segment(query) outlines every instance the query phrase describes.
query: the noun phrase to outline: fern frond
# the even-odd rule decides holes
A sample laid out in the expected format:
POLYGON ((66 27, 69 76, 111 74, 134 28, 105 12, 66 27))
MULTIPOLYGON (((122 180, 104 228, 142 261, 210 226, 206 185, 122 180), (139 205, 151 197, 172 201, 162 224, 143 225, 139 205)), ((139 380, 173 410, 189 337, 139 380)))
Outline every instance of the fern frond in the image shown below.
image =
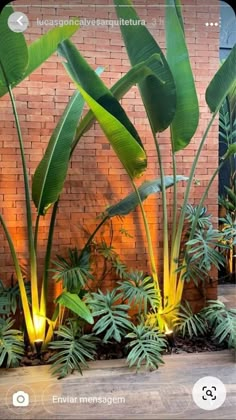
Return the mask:
POLYGON ((127 277, 127 267, 117 256, 112 262, 112 266, 115 270, 116 275, 121 279, 123 279, 127 277))
POLYGON ((160 303, 156 293, 152 279, 150 276, 144 276, 142 271, 135 270, 127 274, 127 280, 118 283, 119 285, 118 290, 123 293, 124 299, 128 300, 129 305, 138 305, 138 311, 140 315, 142 311, 146 315, 150 307, 154 310, 158 308, 160 303))
POLYGON ((128 230, 123 227, 122 226, 119 230, 120 233, 127 237, 132 238, 134 237, 128 232, 128 230))
POLYGON ((0 367, 5 363, 7 368, 12 367, 17 367, 24 353, 24 345, 22 332, 11 328, 14 324, 14 320, 9 319, 3 320, 5 319, 0 319, 0 367))
MULTIPOLYGON (((0 279, 0 315, 2 315, 8 317, 15 314, 17 309, 22 310, 22 305, 20 291, 18 282, 17 281, 14 285, 13 278, 12 279, 12 284, 8 287, 4 286, 3 282, 0 279)), ((31 295, 30 284, 29 282, 25 282, 25 287, 28 300, 29 303, 31 303, 31 295)))
POLYGON ((68 257, 67 259, 61 256, 57 255, 58 261, 54 261, 56 268, 50 271, 57 273, 53 277, 57 282, 62 280, 63 286, 68 291, 72 293, 79 293, 81 288, 85 287, 88 279, 93 279, 93 276, 91 272, 90 259, 90 251, 87 249, 80 253, 77 248, 70 249, 69 247, 68 252, 68 257))
POLYGON ((115 288, 112 292, 107 291, 104 295, 99 289, 98 293, 93 293, 87 298, 87 302, 89 305, 92 312, 93 317, 99 317, 93 328, 93 332, 97 335, 104 334, 103 341, 106 343, 109 339, 114 339, 119 342, 120 342, 122 338, 127 332, 131 325, 128 313, 129 305, 119 303, 121 298, 121 294, 117 294, 115 288))
POLYGON ((227 309, 223 302, 217 301, 207 301, 210 305, 202 310, 202 312, 212 328, 213 328, 213 338, 220 343, 226 341, 229 347, 236 348, 236 309, 227 309))
POLYGON ((49 348, 58 351, 48 360, 53 363, 51 367, 52 373, 54 375, 58 375, 58 379, 64 378, 66 376, 76 370, 82 374, 82 367, 88 367, 86 360, 93 360, 94 358, 97 340, 98 339, 91 334, 81 334, 81 331, 78 326, 79 324, 74 323, 70 320, 68 320, 67 325, 63 325, 58 328, 60 329, 54 333, 59 337, 59 339, 50 343, 49 348))
POLYGON ((113 261, 116 258, 117 254, 115 251, 115 248, 111 245, 106 245, 108 244, 104 241, 106 240, 103 240, 97 244, 96 245, 96 251, 106 259, 109 261, 113 261))
POLYGON ((164 363, 162 359, 162 354, 166 347, 167 343, 163 335, 159 331, 157 327, 152 327, 142 324, 136 326, 132 324, 132 332, 131 332, 125 336, 132 341, 126 346, 131 349, 127 357, 127 361, 130 367, 136 365, 137 370, 140 369, 142 363, 144 363, 145 367, 154 369, 158 368, 159 364, 164 363))
MULTIPOLYGON (((212 224, 211 219, 212 215, 207 213, 207 209, 206 207, 202 207, 199 215, 197 218, 197 228, 199 229, 203 229, 208 228, 213 225, 212 224)), ((196 215, 199 209, 197 208, 200 206, 192 206, 191 204, 187 204, 186 209, 186 219, 190 224, 191 225, 195 222, 196 218, 196 215)))
POLYGON ((183 337, 189 336, 191 339, 194 335, 196 337, 200 335, 205 335, 207 330, 207 325, 204 319, 199 312, 199 314, 194 314, 189 304, 186 300, 185 305, 186 306, 180 305, 180 309, 178 315, 178 316, 175 322, 175 326, 179 332, 180 332, 183 337))

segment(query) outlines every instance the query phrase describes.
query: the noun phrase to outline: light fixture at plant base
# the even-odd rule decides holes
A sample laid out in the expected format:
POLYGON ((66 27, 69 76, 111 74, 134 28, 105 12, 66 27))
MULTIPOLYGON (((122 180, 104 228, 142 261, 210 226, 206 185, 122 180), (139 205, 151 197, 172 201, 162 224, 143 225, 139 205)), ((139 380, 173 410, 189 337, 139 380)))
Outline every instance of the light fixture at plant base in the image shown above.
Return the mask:
POLYGON ((167 339, 168 345, 168 347, 171 353, 173 347, 175 347, 175 342, 174 337, 173 330, 169 329, 166 325, 165 330, 166 328, 165 333, 167 339))
POLYGON ((36 341, 35 339, 34 345, 35 343, 36 355, 38 357, 40 357, 41 353, 42 343, 43 345, 43 340, 39 339, 37 339, 36 341))

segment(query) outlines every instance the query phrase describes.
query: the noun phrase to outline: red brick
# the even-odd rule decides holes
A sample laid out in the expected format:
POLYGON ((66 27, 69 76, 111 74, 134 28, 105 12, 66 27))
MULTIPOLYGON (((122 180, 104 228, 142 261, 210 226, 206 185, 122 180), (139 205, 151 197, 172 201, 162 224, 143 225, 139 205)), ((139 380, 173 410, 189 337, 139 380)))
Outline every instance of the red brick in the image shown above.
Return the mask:
MULTIPOLYGON (((132 190, 128 177, 107 141, 97 122, 79 143, 69 166, 69 175, 62 194, 55 235, 53 253, 63 253, 67 247, 74 243, 82 243, 84 236, 78 229, 79 223, 92 227, 96 225, 95 218, 107 205, 118 201, 132 190)), ((14 89, 21 122, 28 167, 31 177, 47 145, 52 132, 70 97, 75 89, 59 58, 55 54, 26 80, 14 89)), ((189 0, 184 0, 184 14, 187 40, 200 103, 201 120, 197 131, 190 145, 176 155, 178 173, 188 174, 202 136, 209 120, 210 114, 205 101, 205 89, 218 68, 218 48, 219 28, 205 28, 204 23, 207 18, 218 19, 218 11, 215 0, 206 5, 200 0, 196 0, 197 7, 189 0)), ((25 258, 27 250, 24 235, 26 225, 23 182, 18 143, 9 97, 0 98, 0 129, 1 165, 0 190, 3 213, 14 236, 21 256, 25 258)), ((93 68, 100 66, 106 67, 101 79, 109 86, 115 83, 130 67, 119 28, 95 27, 81 27, 73 37, 74 42, 93 68)), ((145 270, 149 269, 145 237, 140 211, 136 211, 121 222, 132 234, 134 239, 127 238, 119 234, 120 221, 114 219, 114 244, 119 254, 130 265, 137 266, 145 270)), ((154 144, 145 112, 136 86, 121 101, 122 105, 135 125, 145 145, 149 165, 145 175, 137 181, 137 186, 146 179, 156 178, 160 173, 154 144)), ((190 199, 197 204, 217 164, 218 146, 218 123, 216 119, 200 158, 195 177, 201 181, 201 186, 193 186, 190 199)), ((163 265, 162 244, 162 220, 161 195, 156 202, 156 197, 150 197, 144 206, 149 220, 159 267, 163 265)), ((154 14, 159 26, 151 28, 160 46, 164 47, 164 8, 157 5, 156 0, 135 0, 140 16, 145 17, 150 28, 154 14), (150 7, 140 7, 147 3, 150 7)), ((27 13, 33 23, 27 30, 27 41, 31 42, 40 33, 50 28, 36 27, 36 18, 68 18, 68 8, 41 8, 31 7, 33 3, 37 5, 37 0, 31 0, 27 13)), ((115 19, 114 8, 89 8, 82 6, 85 0, 80 2, 72 12, 79 16, 115 19)), ((172 161, 170 151, 170 137, 169 130, 160 135, 158 139, 163 157, 165 173, 171 175, 172 161)), ((9 277, 9 273, 13 272, 7 244, 2 238, 0 251, 0 255, 3 278, 9 277)), ((40 267, 42 267, 43 253, 50 218, 48 214, 41 222, 39 247, 40 267)), ((207 199, 208 211, 217 216, 217 180, 212 187, 207 199)), ((183 183, 178 185, 178 197, 180 204, 186 187, 183 183)), ((112 4, 110 0, 96 0, 96 5, 112 4)), ((216 289, 213 287, 208 294, 213 297, 216 289)), ((166 197, 170 200, 173 190, 169 190, 166 197)), ((198 297, 195 292, 190 292, 190 298, 198 297)), ((58 0, 61 5, 64 0, 58 0)))

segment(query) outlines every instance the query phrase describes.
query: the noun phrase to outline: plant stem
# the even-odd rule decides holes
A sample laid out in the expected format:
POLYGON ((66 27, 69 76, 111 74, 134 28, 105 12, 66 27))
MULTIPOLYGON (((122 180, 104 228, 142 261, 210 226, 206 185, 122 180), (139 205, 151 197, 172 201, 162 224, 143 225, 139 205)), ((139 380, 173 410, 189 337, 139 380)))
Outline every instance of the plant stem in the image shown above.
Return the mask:
POLYGON ((98 231, 107 220, 108 220, 109 216, 105 216, 95 229, 91 235, 89 237, 84 247, 82 252, 87 249, 90 245, 93 239, 98 231))
POLYGON ((35 252, 37 255, 37 246, 38 232, 39 226, 40 214, 37 214, 35 227, 34 240, 34 246, 35 252))
POLYGON ((39 309, 38 289, 37 278, 37 271, 36 256, 34 246, 34 239, 32 222, 32 218, 30 202, 30 195, 28 175, 27 170, 24 149, 23 140, 19 120, 16 107, 14 96, 12 91, 11 86, 8 86, 9 93, 13 110, 16 126, 20 147, 21 159, 22 163, 24 183, 25 195, 25 200, 27 221, 28 244, 30 263, 31 284, 32 306, 33 317, 38 315, 39 309))
POLYGON ((140 195, 138 189, 135 184, 133 180, 131 178, 131 182, 139 201, 139 204, 141 209, 145 230, 147 239, 149 256, 151 269, 154 285, 158 298, 160 305, 158 309, 162 309, 162 304, 161 295, 158 277, 153 249, 151 236, 149 227, 146 215, 140 195))
POLYGON ((177 217, 177 204, 178 206, 177 199, 177 194, 176 169, 176 157, 174 149, 174 146, 172 138, 172 131, 171 134, 171 140, 172 154, 173 174, 173 207, 172 205, 173 211, 172 221, 171 238, 171 254, 170 258, 172 261, 173 257, 173 253, 174 243, 176 233, 177 217))
MULTIPOLYGON (((60 319, 60 312, 61 310, 65 311, 61 308, 61 305, 57 304, 55 308, 54 312, 52 316, 52 319, 49 325, 47 332, 42 348, 43 350, 46 349, 46 348, 48 344, 51 340, 58 320, 59 317, 60 319)), ((60 322, 59 323, 60 325, 60 322)))
POLYGON ((217 174, 218 174, 225 162, 225 160, 221 162, 221 163, 215 170, 204 192, 200 201, 197 209, 196 212, 193 224, 192 225, 189 237, 189 239, 190 241, 193 237, 196 227, 199 216, 204 202, 206 198, 210 188, 217 174))
POLYGON ((57 211, 59 202, 59 197, 58 200, 54 203, 52 212, 51 217, 49 230, 48 237, 46 252, 45 256, 44 265, 43 279, 41 292, 40 307, 40 313, 46 315, 46 306, 48 291, 48 277, 50 262, 53 237, 56 218, 57 211))
POLYGON ((2 224, 9 246, 12 257, 16 272, 16 274, 20 290, 22 305, 25 319, 26 327, 30 343, 32 346, 34 345, 35 335, 34 327, 31 314, 27 295, 25 287, 25 285, 22 273, 11 236, 8 230, 3 217, 4 216, 0 215, 0 223, 2 224))
MULTIPOLYGON (((198 218, 200 214, 202 207, 210 188, 217 174, 218 174, 225 162, 225 160, 221 162, 221 163, 215 170, 211 178, 203 195, 200 201, 196 212, 194 221, 192 225, 188 241, 189 240, 193 239, 193 238, 197 224, 198 218)), ((179 280, 177 288, 177 292, 176 295, 178 300, 181 299, 184 283, 183 278, 185 271, 185 269, 183 268, 180 273, 179 280)), ((184 267, 186 258, 186 255, 188 248, 186 248, 185 253, 185 255, 183 259, 183 267, 184 267)))
POLYGON ((218 112, 218 108, 212 116, 208 124, 199 146, 198 150, 194 159, 191 169, 189 178, 187 184, 183 203, 180 214, 179 221, 174 244, 170 270, 171 276, 173 279, 173 283, 171 286, 172 291, 171 298, 171 304, 177 303, 176 298, 177 287, 179 291, 178 293, 178 299, 182 298, 180 297, 180 291, 182 296, 183 287, 183 283, 182 276, 179 276, 178 285, 177 284, 177 279, 176 270, 178 266, 179 254, 181 242, 182 234, 186 211, 186 206, 188 202, 190 192, 194 176, 200 154, 204 145, 209 131, 216 116, 218 112))
POLYGON ((153 129, 151 125, 153 137, 157 153, 159 166, 160 170, 161 188, 162 192, 162 200, 163 222, 163 302, 164 308, 168 304, 169 288, 169 254, 168 231, 168 222, 167 209, 166 190, 165 185, 164 170, 162 162, 161 152, 154 129, 153 129))

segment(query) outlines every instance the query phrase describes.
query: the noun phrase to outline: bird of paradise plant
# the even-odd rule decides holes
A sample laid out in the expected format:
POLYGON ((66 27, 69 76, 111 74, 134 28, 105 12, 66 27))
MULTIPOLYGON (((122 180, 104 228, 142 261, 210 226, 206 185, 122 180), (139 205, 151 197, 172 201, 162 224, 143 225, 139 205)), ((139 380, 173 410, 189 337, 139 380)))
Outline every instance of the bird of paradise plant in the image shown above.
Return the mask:
MULTIPOLYGON (((26 291, 22 269, 15 248, 13 239, 8 229, 2 214, 0 216, 0 221, 6 236, 14 263, 16 275, 19 285, 26 327, 30 344, 34 347, 37 342, 43 343, 49 340, 52 334, 52 327, 54 323, 47 318, 47 280, 44 276, 42 287, 37 271, 37 245, 40 211, 34 228, 32 219, 31 198, 28 173, 25 155, 23 138, 13 88, 28 76, 55 52, 59 42, 73 35, 78 30, 78 24, 75 23, 69 26, 54 28, 29 45, 27 45, 23 33, 12 32, 8 26, 8 18, 14 11, 11 6, 6 6, 3 10, 0 17, 0 35, 1 39, 0 52, 0 96, 9 94, 13 112, 19 144, 24 184, 27 225, 27 235, 29 258, 29 272, 31 287, 31 298, 32 304, 30 305, 26 291), (45 328, 49 321, 49 329, 45 328)), ((49 175, 48 167, 43 168, 52 179, 51 184, 47 186, 44 196, 40 196, 40 206, 46 195, 52 200, 56 201, 62 189, 66 174, 70 153, 70 145, 73 140, 75 131, 82 112, 84 102, 79 93, 75 92, 68 104, 51 137, 49 147, 54 149, 54 161, 49 175)), ((73 305, 74 309, 89 322, 93 322, 92 316, 83 302, 77 300, 77 302, 69 302, 69 306, 73 305)), ((49 264, 53 231, 55 220, 55 212, 52 212, 45 263, 45 273, 47 271, 49 264)), ((60 299, 69 299, 69 295, 63 294, 60 299)), ((41 181, 38 175, 38 184, 41 181)))
MULTIPOLYGON (((9 92, 19 143, 24 183, 27 226, 27 236, 29 259, 29 273, 31 288, 32 306, 28 300, 22 271, 12 237, 2 214, 0 216, 0 221, 6 236, 14 263, 16 275, 19 285, 26 328, 30 344, 34 347, 36 343, 46 345, 51 339, 61 306, 65 306, 90 323, 93 323, 93 319, 87 307, 77 294, 71 293, 65 290, 56 298, 56 308, 51 320, 47 317, 49 272, 54 229, 59 201, 68 169, 69 161, 72 156, 76 146, 84 133, 90 128, 95 116, 90 112, 79 122, 83 110, 84 100, 80 92, 76 90, 72 96, 51 136, 46 151, 35 172, 32 185, 32 196, 37 212, 35 227, 32 218, 31 198, 28 173, 24 149, 24 143, 13 88, 29 75, 55 52, 59 43, 73 35, 78 28, 77 23, 68 26, 54 28, 31 44, 27 46, 23 33, 13 33, 8 26, 8 18, 14 11, 11 6, 6 6, 3 10, 0 17, 0 34, 2 42, 0 48, 0 97, 9 92), (45 216, 51 206, 53 206, 48 235, 42 279, 38 276, 37 259, 38 235, 41 217, 45 216)), ((139 175, 146 167, 146 155, 136 131, 115 97, 120 98, 136 83, 146 76, 149 71, 148 60, 134 67, 112 87, 114 98, 109 105, 114 106, 120 119, 132 133, 126 146, 123 139, 114 138, 110 140, 114 148, 132 177, 139 175)), ((98 79, 97 73, 101 73, 100 67, 95 73, 98 79)), ((113 98, 112 93, 107 99, 113 98)))
MULTIPOLYGON (((176 160, 176 154, 180 152, 189 144, 195 133, 199 122, 199 109, 195 84, 191 68, 185 36, 180 0, 166 0, 166 16, 165 20, 166 44, 166 57, 146 27, 142 25, 121 26, 121 31, 130 61, 133 68, 148 60, 148 68, 145 76, 138 84, 142 100, 147 114, 156 148, 160 171, 159 188, 151 188, 150 192, 161 191, 162 195, 163 219, 163 233, 164 237, 163 254, 164 265, 163 272, 163 294, 161 291, 151 236, 148 222, 142 202, 149 194, 141 194, 134 181, 134 172, 129 169, 129 156, 123 156, 133 136, 139 144, 138 133, 124 122, 124 117, 120 118, 118 106, 111 94, 100 81, 69 40, 62 42, 59 48, 59 52, 66 60, 64 66, 84 98, 108 139, 113 145, 114 151, 120 159, 130 179, 135 193, 128 197, 128 201, 123 200, 123 209, 129 203, 126 214, 139 204, 141 209, 146 233, 151 270, 156 292, 159 298, 159 304, 154 313, 150 314, 148 321, 158 323, 161 330, 172 330, 174 321, 181 301, 187 264, 187 258, 188 246, 185 250, 185 255, 181 268, 178 263, 179 259, 182 234, 189 196, 199 158, 211 127, 227 94, 235 81, 236 46, 212 79, 206 91, 206 101, 212 114, 199 146, 191 168, 180 213, 177 214, 178 205, 177 200, 177 182, 186 178, 177 175, 176 160), (171 239, 169 244, 166 190, 166 180, 158 137, 158 133, 167 129, 170 126, 173 169, 171 182, 174 186, 173 203, 173 214, 171 239), (117 139, 122 139, 122 155, 115 147, 117 139)), ((204 201, 213 182, 225 160, 235 152, 235 146, 231 146, 214 172, 200 201, 196 214, 196 218, 191 229, 189 240, 193 239, 198 217, 204 201)), ((117 16, 122 19, 140 20, 130 0, 114 0, 117 16)), ((141 165, 143 161, 143 149, 139 150, 137 164, 141 165)), ((76 139, 80 138, 82 131, 78 129, 76 139)))
MULTIPOLYGON (((48 276, 53 235, 58 203, 66 175, 69 161, 77 144, 96 118, 129 176, 135 192, 123 204, 121 211, 128 213, 139 203, 146 231, 152 276, 159 303, 154 314, 162 329, 170 328, 174 310, 181 299, 183 287, 183 273, 177 275, 177 258, 179 250, 185 209, 199 155, 204 144, 209 130, 221 104, 235 76, 232 68, 235 61, 235 48, 209 86, 206 95, 208 105, 214 114, 203 137, 190 174, 178 226, 176 222, 177 218, 177 189, 174 190, 174 208, 175 212, 172 239, 172 250, 169 258, 166 188, 187 178, 177 174, 175 162, 175 154, 189 143, 196 129, 198 122, 198 109, 195 90, 183 30, 183 24, 178 2, 168 1, 173 7, 167 9, 166 21, 167 31, 175 31, 177 46, 173 47, 171 39, 167 45, 172 56, 166 59, 158 44, 143 25, 122 28, 126 47, 131 59, 132 66, 129 72, 109 90, 68 39, 78 27, 55 28, 31 45, 27 46, 22 34, 15 34, 8 29, 7 20, 11 9, 6 9, 1 16, 0 34, 4 41, 0 49, 0 95, 9 92, 15 118, 20 146, 25 188, 32 302, 32 309, 27 301, 22 273, 12 239, 1 215, 1 222, 7 237, 13 259, 20 288, 28 335, 32 346, 38 339, 47 344, 51 337, 60 305, 67 306, 89 322, 93 322, 90 313, 78 296, 65 291, 56 299, 57 305, 51 322, 46 316, 47 306, 48 276), (50 140, 45 154, 34 175, 32 189, 32 197, 37 210, 36 226, 33 230, 30 202, 29 182, 25 159, 23 141, 12 88, 27 76, 55 51, 60 42, 59 52, 65 59, 65 68, 74 81, 77 89, 66 108, 50 140), (138 133, 119 103, 119 99, 136 83, 138 83, 153 134, 160 166, 161 180, 150 181, 137 188, 135 178, 143 173, 147 165, 146 154, 138 133), (142 202, 151 192, 162 192, 164 225, 164 295, 161 292, 152 241, 147 218, 142 202), (45 215, 53 204, 45 260, 45 266, 41 285, 37 275, 37 249, 38 229, 41 216, 45 215), (173 176, 165 176, 158 142, 157 133, 165 130, 171 125, 171 136, 174 171, 173 176), (78 124, 85 99, 91 109, 78 124), (184 74, 184 80, 188 87, 185 89, 180 82, 180 74, 184 74), (176 60, 179 60, 180 70, 175 69, 176 60), (48 321, 49 327, 45 328, 48 321)), ((121 0, 114 2, 119 6, 125 5, 130 7, 117 8, 120 17, 126 16, 132 19, 139 19, 130 2, 121 0)), ((204 199, 218 171, 216 169, 204 195, 204 199)), ((113 217, 115 208, 108 210, 106 217, 113 217)), ((225 156, 226 158, 235 151, 229 148, 225 156)))

